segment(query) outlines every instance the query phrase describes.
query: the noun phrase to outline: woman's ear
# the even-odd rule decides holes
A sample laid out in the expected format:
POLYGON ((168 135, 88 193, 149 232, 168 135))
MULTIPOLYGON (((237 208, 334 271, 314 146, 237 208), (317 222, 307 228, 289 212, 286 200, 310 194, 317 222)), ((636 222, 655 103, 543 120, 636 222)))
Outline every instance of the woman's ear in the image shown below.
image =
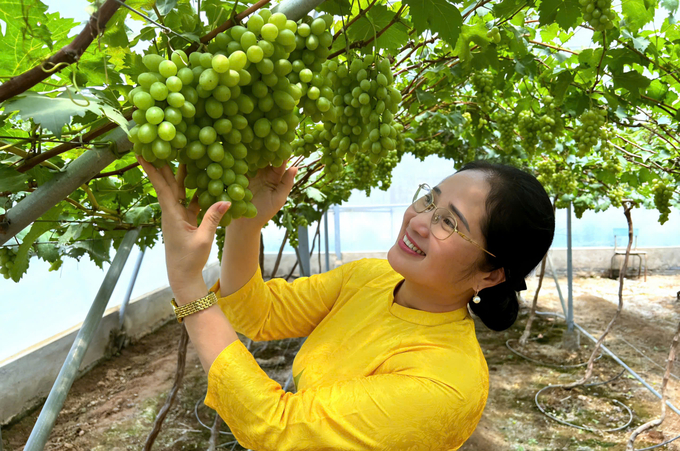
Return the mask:
POLYGON ((504 282, 506 280, 504 268, 502 267, 493 270, 490 272, 486 273, 480 281, 479 286, 479 290, 486 288, 492 287, 504 282))

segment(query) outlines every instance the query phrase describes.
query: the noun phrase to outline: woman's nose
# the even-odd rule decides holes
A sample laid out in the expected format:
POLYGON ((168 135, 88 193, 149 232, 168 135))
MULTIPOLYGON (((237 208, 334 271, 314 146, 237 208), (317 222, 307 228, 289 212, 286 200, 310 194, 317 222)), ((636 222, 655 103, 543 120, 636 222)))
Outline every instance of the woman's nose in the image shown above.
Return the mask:
POLYGON ((430 224, 432 215, 431 211, 428 210, 423 212, 415 214, 409 221, 410 227, 413 231, 421 236, 426 237, 430 234, 430 224))

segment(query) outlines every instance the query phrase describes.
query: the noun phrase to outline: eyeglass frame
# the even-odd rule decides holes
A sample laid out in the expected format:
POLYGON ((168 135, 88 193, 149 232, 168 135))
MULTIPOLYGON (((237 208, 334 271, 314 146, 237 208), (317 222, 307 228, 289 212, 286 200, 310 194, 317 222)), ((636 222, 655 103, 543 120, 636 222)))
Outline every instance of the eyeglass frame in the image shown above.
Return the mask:
POLYGON ((455 225, 453 229, 446 238, 439 238, 433 232, 433 236, 437 239, 441 241, 449 238, 454 232, 467 241, 475 245, 481 250, 495 258, 498 258, 493 254, 485 249, 479 244, 458 230, 458 222, 454 215, 450 211, 443 207, 438 207, 434 201, 434 195, 432 195, 431 200, 422 211, 418 211, 415 206, 416 201, 420 199, 418 196, 421 190, 427 189, 430 194, 435 191, 426 183, 421 183, 418 187, 411 204, 416 212, 419 214, 431 210, 434 206, 434 211, 429 226, 432 233, 432 225, 437 223, 441 219, 443 215, 438 215, 437 210, 442 209, 452 218, 455 225))

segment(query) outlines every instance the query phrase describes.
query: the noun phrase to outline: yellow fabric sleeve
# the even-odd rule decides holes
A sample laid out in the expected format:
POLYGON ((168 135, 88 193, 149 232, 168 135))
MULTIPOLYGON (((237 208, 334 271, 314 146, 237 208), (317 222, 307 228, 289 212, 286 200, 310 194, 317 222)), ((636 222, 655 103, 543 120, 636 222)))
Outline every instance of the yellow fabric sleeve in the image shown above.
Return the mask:
MULTIPOLYGON (((344 280, 347 264, 328 272, 299 278, 290 283, 280 278, 272 279, 264 283, 259 266, 253 277, 241 288, 233 294, 218 299, 220 307, 236 331, 255 341, 267 341, 308 336, 330 311, 339 295, 344 280)), ((219 279, 211 289, 219 296, 219 279)))
POLYGON ((355 451, 381 450, 418 451, 446 451, 458 449, 474 430, 479 416, 470 412, 478 408, 477 403, 468 401, 455 388, 432 379, 401 374, 382 374, 351 379, 300 391, 295 394, 284 392, 279 384, 267 376, 241 341, 236 341, 224 349, 211 366, 208 376, 208 391, 204 403, 218 412, 242 446, 258 451, 332 450, 355 451))

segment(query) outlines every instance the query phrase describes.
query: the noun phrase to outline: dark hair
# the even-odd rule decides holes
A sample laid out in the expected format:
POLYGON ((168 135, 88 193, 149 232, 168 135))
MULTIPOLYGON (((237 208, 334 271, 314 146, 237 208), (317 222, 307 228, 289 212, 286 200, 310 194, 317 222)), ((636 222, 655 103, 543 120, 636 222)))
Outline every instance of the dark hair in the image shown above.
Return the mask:
POLYGON ((464 165, 458 172, 469 170, 485 171, 490 188, 486 203, 486 215, 480 224, 482 233, 485 238, 487 250, 496 256, 496 258, 482 252, 483 256, 474 269, 489 271, 499 268, 504 268, 506 281, 480 291, 481 303, 468 303, 474 314, 478 316, 488 328, 497 331, 505 330, 513 325, 517 317, 519 308, 517 292, 525 288, 524 279, 541 261, 549 249, 553 240, 555 225, 555 216, 553 206, 545 190, 535 177, 514 167, 482 161, 474 161, 464 165))

